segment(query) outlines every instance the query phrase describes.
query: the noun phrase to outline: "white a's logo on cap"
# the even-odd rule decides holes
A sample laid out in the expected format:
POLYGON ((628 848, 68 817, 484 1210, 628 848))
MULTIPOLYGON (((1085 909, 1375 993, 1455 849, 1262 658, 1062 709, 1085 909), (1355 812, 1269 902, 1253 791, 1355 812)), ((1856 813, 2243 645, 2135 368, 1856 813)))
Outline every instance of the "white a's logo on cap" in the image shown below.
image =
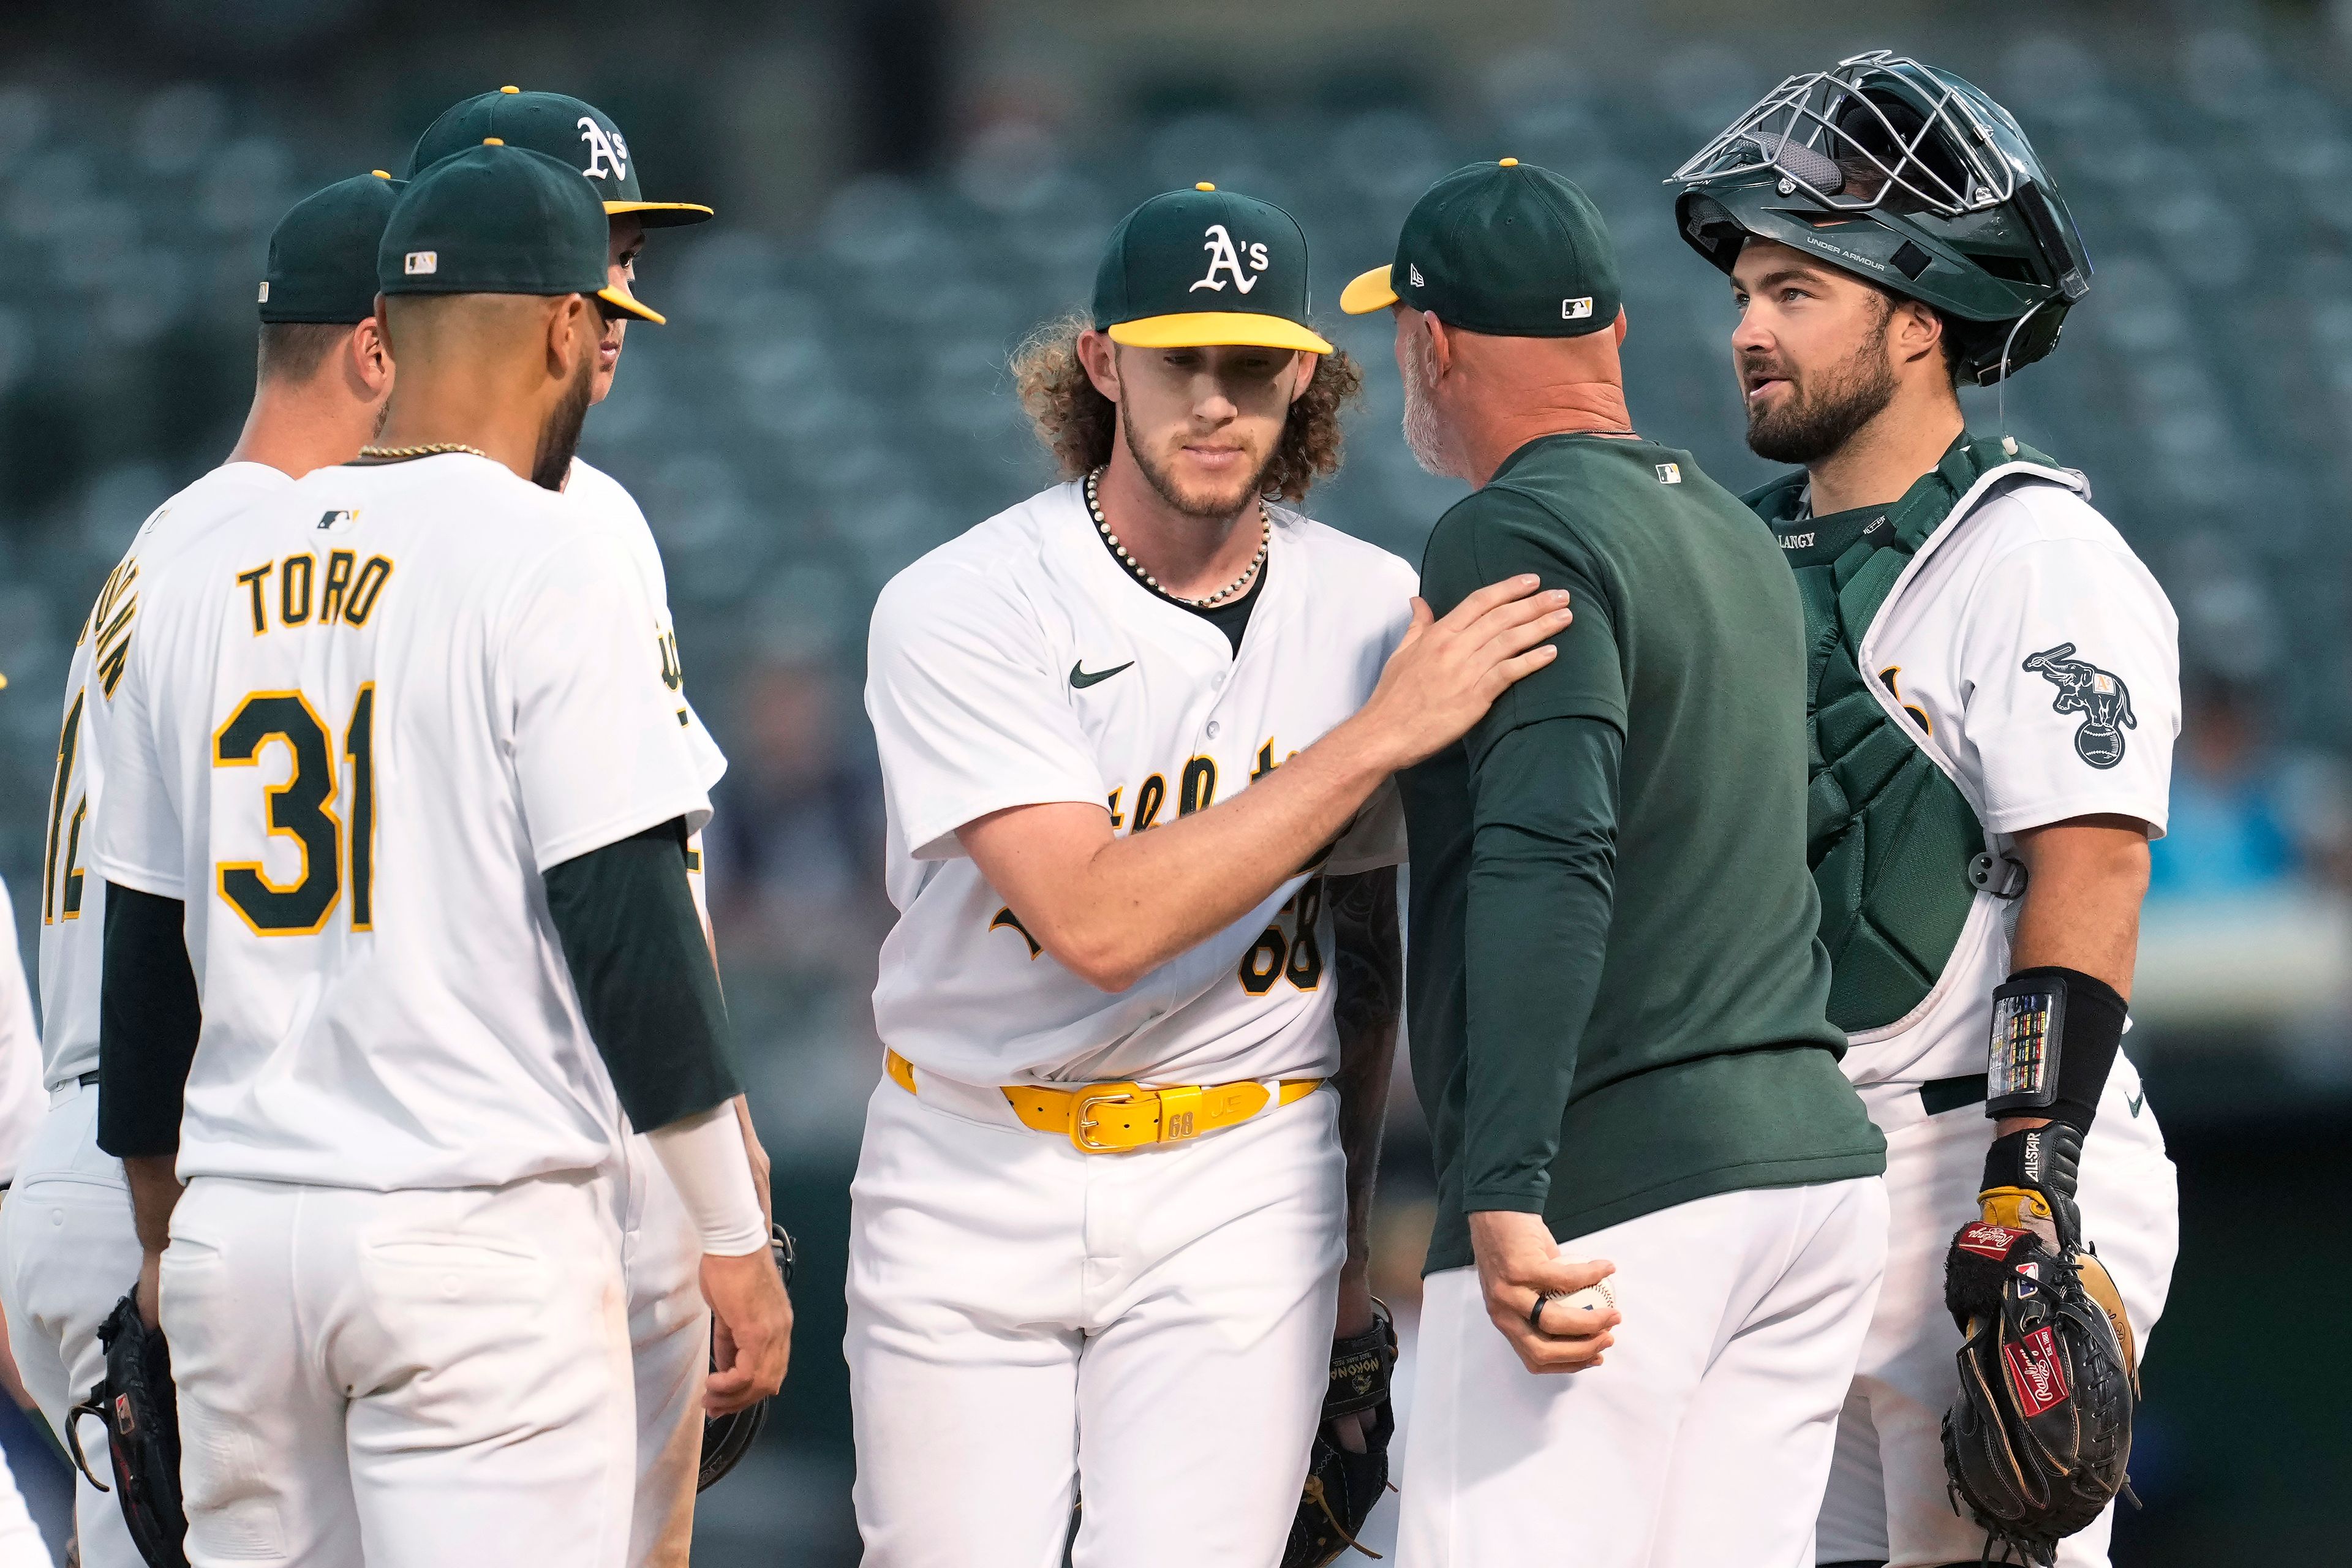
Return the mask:
POLYGON ((437 250, 419 250, 405 253, 404 260, 404 272, 407 275, 430 275, 437 272, 437 250))
POLYGON ((581 130, 581 138, 589 149, 589 161, 583 173, 592 178, 604 174, 616 180, 625 179, 627 156, 625 140, 616 130, 608 134, 592 117, 583 115, 577 122, 581 130))
POLYGON ((1223 225, 1216 223, 1206 229, 1203 247, 1211 255, 1205 275, 1190 286, 1189 292, 1205 288, 1223 292, 1226 280, 1219 276, 1221 270, 1228 273, 1238 293, 1248 294, 1258 279, 1254 274, 1265 272, 1270 263, 1264 243, 1248 244, 1249 272, 1245 275, 1239 249, 1223 225))
POLYGON ((1566 300, 1562 300, 1562 320, 1588 319, 1593 314, 1593 300, 1591 296, 1566 300))

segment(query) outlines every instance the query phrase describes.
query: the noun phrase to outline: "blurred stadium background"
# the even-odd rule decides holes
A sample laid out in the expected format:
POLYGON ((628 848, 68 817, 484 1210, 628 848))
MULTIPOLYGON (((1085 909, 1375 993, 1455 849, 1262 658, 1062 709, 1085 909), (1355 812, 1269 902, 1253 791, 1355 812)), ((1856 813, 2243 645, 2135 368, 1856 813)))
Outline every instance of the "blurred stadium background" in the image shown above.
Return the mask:
MULTIPOLYGON (((664 548, 691 693, 734 760, 720 798, 711 876, 728 982, 783 1216, 803 1238, 796 1367, 761 1451, 704 1504, 696 1563, 830 1565, 856 1561, 839 1290, 848 1173, 879 1058, 866 998, 882 931, 878 779, 859 702, 866 607, 900 565, 1048 479, 1003 374, 1006 350, 1035 321, 1085 299, 1107 226, 1141 196, 1203 178, 1289 205, 1308 231, 1329 331, 1370 370, 1345 472, 1312 510, 1410 558, 1455 489, 1416 470, 1400 440, 1386 322, 1338 317, 1339 284, 1391 254, 1399 218, 1434 174, 1507 153, 1570 173, 1611 217, 1627 271, 1629 385, 1637 419, 1739 489, 1766 472, 1739 445, 1724 285, 1676 239, 1661 176, 1782 74, 1887 45, 1962 70, 2011 106, 2061 178, 2099 270, 2063 351, 2019 378, 2005 410, 2011 431, 2092 474, 2100 502, 2161 577, 2180 613, 2189 697, 2169 838, 2158 847, 2131 1042, 2181 1164, 2185 1241, 2171 1308, 2156 1339, 2119 1565, 2347 1562, 2352 1548, 2322 1501, 2352 1467, 2343 1301, 2352 1280, 2352 645, 2346 624, 2352 318, 2352 4, 1806 4, 1198 0, 1179 7, 1087 0, 709 0, 450 7, 409 0, 8 0, 0 27, 0 851, 26 946, 67 654, 98 584, 143 516, 231 445, 250 390, 254 288, 268 228, 299 195, 371 166, 402 173, 414 136, 447 102, 506 81, 581 94, 617 116, 655 196, 711 201, 718 223, 655 236, 638 288, 673 323, 633 331, 615 395, 590 418, 584 449, 640 497, 664 548)), ((1384 1186, 1384 1291, 1410 1306, 1428 1180, 1417 1108, 1401 1088, 1384 1186)), ((53 1527, 63 1474, 20 1427, 8 1451, 53 1527)))

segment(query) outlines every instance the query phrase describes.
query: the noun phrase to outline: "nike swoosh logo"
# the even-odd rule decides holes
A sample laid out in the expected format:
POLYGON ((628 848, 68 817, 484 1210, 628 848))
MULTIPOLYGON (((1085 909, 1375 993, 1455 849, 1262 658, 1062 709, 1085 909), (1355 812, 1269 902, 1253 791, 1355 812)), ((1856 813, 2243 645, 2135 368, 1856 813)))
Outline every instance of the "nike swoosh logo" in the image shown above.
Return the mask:
POLYGON ((1131 667, 1134 661, 1129 661, 1105 670, 1091 673, 1084 671, 1081 660, 1074 663, 1069 678, 1069 683, 1073 689, 1085 689, 1108 679, 1131 667))
POLYGON ((2137 1095, 2127 1099, 2127 1105, 2130 1114, 2136 1119, 2139 1116, 2145 1100, 2145 1089, 2137 1095))

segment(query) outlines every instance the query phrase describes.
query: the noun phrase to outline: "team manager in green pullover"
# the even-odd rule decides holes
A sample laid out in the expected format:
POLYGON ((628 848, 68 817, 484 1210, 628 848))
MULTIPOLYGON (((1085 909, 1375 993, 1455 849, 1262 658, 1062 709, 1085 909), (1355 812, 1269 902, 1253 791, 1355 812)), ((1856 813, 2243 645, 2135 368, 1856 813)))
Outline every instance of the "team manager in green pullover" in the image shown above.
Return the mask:
POLYGON ((1573 1542, 1581 1568, 1697 1563, 1806 1567, 1839 1409, 1859 1353, 1885 1258, 1884 1142, 1836 1066, 1844 1038, 1824 1016, 1830 976, 1806 856, 1805 643, 1801 605, 1769 531, 1682 451, 1637 434, 1623 395, 1617 351, 1627 331, 1612 245, 1591 200, 1561 175, 1512 160, 1463 168, 1434 184, 1406 218, 1393 263, 1350 284, 1342 309, 1393 312, 1408 440, 1423 467, 1477 487, 1435 524, 1423 565, 1423 593, 1438 615, 1497 576, 1530 572, 1574 596, 1556 661, 1505 693, 1478 728, 1403 777, 1412 851, 1409 1016, 1415 1081, 1432 1123, 1439 1181, 1402 1500, 1400 1568, 1519 1562, 1533 1543, 1573 1542))

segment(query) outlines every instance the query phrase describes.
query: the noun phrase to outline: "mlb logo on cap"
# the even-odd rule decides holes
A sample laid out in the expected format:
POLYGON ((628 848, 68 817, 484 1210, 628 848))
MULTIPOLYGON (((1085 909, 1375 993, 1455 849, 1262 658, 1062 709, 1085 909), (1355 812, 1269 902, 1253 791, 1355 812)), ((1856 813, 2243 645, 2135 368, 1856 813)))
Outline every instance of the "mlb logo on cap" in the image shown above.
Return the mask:
POLYGON ((1561 315, 1562 320, 1590 319, 1593 310, 1593 298, 1588 297, 1562 300, 1561 315))
POLYGON ((435 274, 437 270, 437 252, 433 249, 405 252, 404 263, 404 272, 411 276, 435 274))
POLYGON ((1667 485, 1680 484, 1682 480, 1678 463, 1669 462, 1655 465, 1655 470, 1660 483, 1667 485))
POLYGON ((265 303, 268 302, 270 287, 268 279, 264 279, 259 284, 258 303, 265 303))

